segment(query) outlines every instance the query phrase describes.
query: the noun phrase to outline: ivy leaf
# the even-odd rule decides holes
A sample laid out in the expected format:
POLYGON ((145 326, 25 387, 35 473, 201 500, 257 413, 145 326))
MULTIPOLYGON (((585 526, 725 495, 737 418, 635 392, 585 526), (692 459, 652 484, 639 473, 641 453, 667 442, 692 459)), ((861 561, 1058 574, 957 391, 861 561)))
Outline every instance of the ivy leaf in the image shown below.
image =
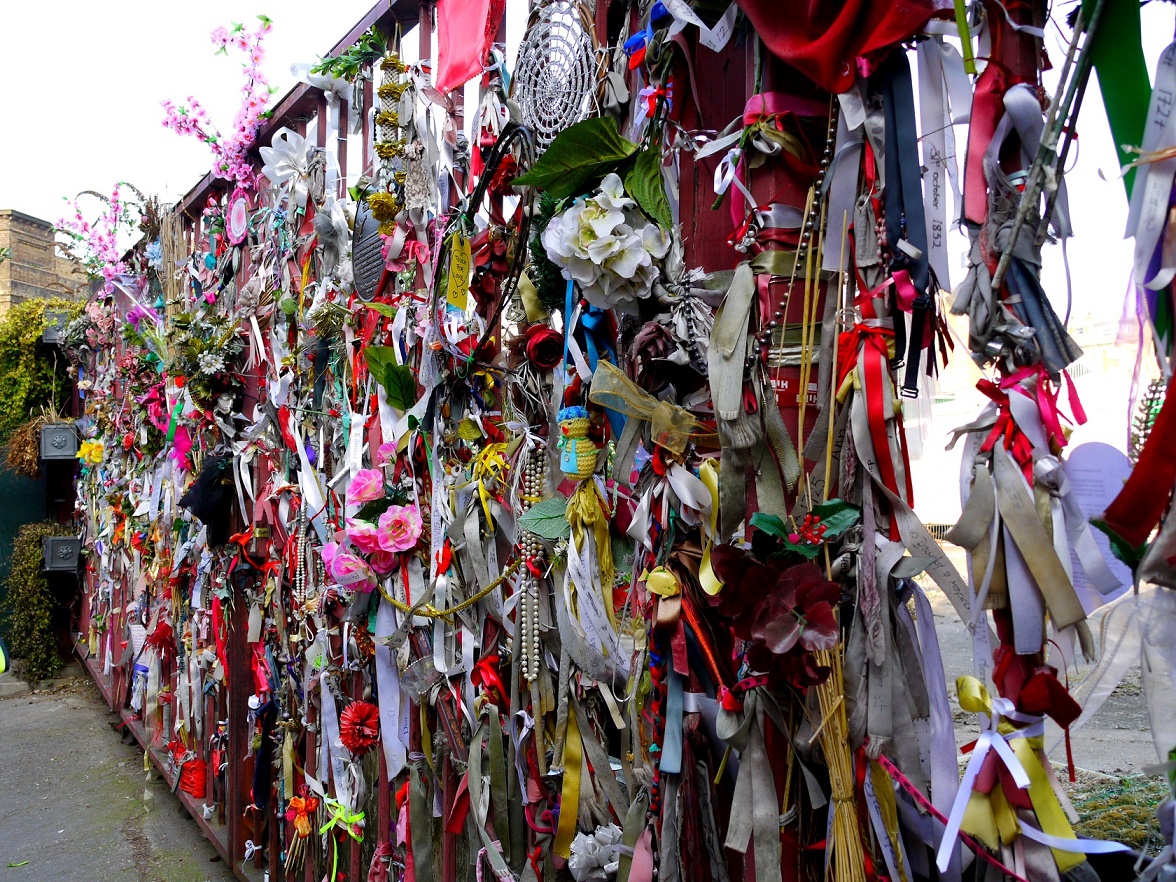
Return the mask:
POLYGON ((570 534, 570 525, 566 519, 567 500, 560 497, 548 497, 535 504, 528 510, 519 516, 517 523, 520 528, 552 542, 565 538, 570 534))
POLYGON ((576 196, 589 189, 589 184, 620 168, 637 149, 637 145, 621 137, 614 120, 609 116, 584 120, 561 132, 528 172, 512 181, 513 186, 536 186, 558 200, 576 196))
POLYGON ((389 405, 401 411, 408 411, 417 401, 417 388, 415 376, 411 368, 406 365, 385 365, 383 384, 387 400, 389 405))
POLYGON ((625 189, 639 205, 644 212, 662 227, 669 229, 672 225, 672 215, 661 172, 662 158, 659 150, 655 146, 639 154, 634 165, 625 178, 625 189))
POLYGON ((757 512, 751 516, 750 522, 751 526, 773 537, 786 541, 791 531, 780 517, 762 512, 757 512))
POLYGON ((831 540, 836 539, 852 526, 857 523, 860 516, 860 508, 843 500, 835 498, 814 506, 811 511, 813 515, 820 518, 820 523, 826 527, 824 540, 831 540))

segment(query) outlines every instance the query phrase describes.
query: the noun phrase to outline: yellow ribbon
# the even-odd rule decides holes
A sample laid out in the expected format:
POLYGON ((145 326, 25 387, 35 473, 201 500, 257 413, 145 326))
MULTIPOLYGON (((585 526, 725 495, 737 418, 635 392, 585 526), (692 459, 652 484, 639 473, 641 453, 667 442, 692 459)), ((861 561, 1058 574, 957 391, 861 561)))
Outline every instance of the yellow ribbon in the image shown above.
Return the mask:
MULTIPOLYGON (((586 537, 586 529, 591 528, 594 536, 601 577, 604 605, 611 625, 616 628, 612 591, 615 575, 615 571, 609 527, 610 522, 608 509, 600 495, 594 480, 582 481, 569 500, 566 512, 576 550, 582 551, 586 537)), ((600 361, 600 367, 608 363, 600 361)))
MULTIPOLYGON (((1002 719, 996 729, 1005 739, 1030 780, 1028 794, 1041 830, 1050 835, 1070 839, 1077 839, 1041 762, 1045 736, 1011 737, 1018 729, 1009 721, 1002 719)), ((989 794, 972 792, 960 828, 978 838, 994 851, 1002 843, 1010 843, 1020 833, 1020 825, 1014 810, 1005 797, 1001 785, 997 784, 989 794)), ((983 713, 991 717, 994 704, 984 684, 970 675, 956 679, 961 709, 973 713, 983 713)), ((1060 873, 1065 873, 1085 860, 1085 854, 1052 849, 1060 873)))
POLYGON ((649 591, 661 597, 671 597, 678 596, 681 592, 677 577, 670 571, 664 567, 658 566, 654 570, 643 573, 643 578, 649 591))
POLYGON ((708 458, 701 463, 698 476, 710 494, 711 502, 709 521, 709 530, 704 538, 702 557, 699 570, 699 582, 704 592, 712 596, 717 595, 722 589, 723 585, 711 567, 711 551, 713 544, 713 538, 717 533, 717 522, 719 510, 719 473, 715 460, 708 458))
POLYGON ((563 757, 564 768, 559 815, 554 844, 554 853, 565 858, 570 857, 570 848, 576 833, 582 768, 582 744, 575 713, 568 712, 563 757))
POLYGON ((650 422, 654 443, 680 455, 683 451, 692 434, 700 427, 696 419, 683 409, 664 401, 657 400, 632 382, 619 368, 601 359, 593 375, 589 398, 592 402, 625 415, 650 422))
POLYGON ((487 485, 490 481, 499 481, 507 465, 505 457, 506 443, 492 443, 486 445, 478 454, 474 460, 471 472, 472 480, 477 483, 477 489, 479 497, 486 519, 488 528, 493 529, 493 520, 489 506, 490 494, 487 485))

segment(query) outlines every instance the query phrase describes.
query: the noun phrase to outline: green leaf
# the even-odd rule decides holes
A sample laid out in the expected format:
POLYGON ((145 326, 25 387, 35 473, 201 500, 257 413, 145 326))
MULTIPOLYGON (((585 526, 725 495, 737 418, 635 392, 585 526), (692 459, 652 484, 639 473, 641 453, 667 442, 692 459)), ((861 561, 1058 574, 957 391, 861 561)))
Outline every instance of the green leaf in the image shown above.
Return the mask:
POLYGON ((388 404, 398 410, 405 411, 411 408, 417 401, 417 387, 415 375, 410 367, 403 365, 387 365, 384 370, 384 380, 383 384, 388 404))
POLYGON ((566 518, 567 500, 561 497, 548 497, 535 504, 528 510, 519 516, 517 523, 520 528, 552 542, 565 538, 570 534, 570 526, 566 518))
POLYGON ((811 544, 806 542, 794 543, 786 539, 784 542, 785 551, 791 552, 802 556, 809 560, 816 559, 824 547, 823 543, 811 544))
POLYGON ((369 345, 363 351, 366 363, 374 379, 382 385, 384 385, 386 367, 396 365, 395 352, 394 347, 369 345))
POLYGON ((1108 538, 1110 547, 1114 555, 1133 570, 1137 569, 1142 561, 1148 546, 1146 542, 1137 548, 1133 547, 1108 525, 1106 521, 1100 518, 1091 518, 1090 523, 1105 534, 1108 538))
POLYGON ((832 499, 812 507, 812 514, 820 518, 820 523, 827 528, 823 538, 828 541, 837 538, 859 521, 860 515, 860 508, 840 499, 832 499))
POLYGON ((762 512, 757 512, 751 516, 750 525, 755 528, 771 536, 787 541, 790 531, 788 527, 780 517, 762 512))
POLYGON ((378 499, 367 502, 358 510, 355 516, 358 519, 368 521, 374 524, 378 521, 380 517, 394 502, 393 498, 389 496, 385 496, 378 499))
POLYGON ((639 154, 634 165, 625 178, 625 189, 639 205, 644 212, 661 226, 668 229, 672 226, 672 215, 661 171, 662 159, 660 151, 655 146, 639 154))
POLYGON ((529 171, 512 182, 516 186, 536 186, 558 199, 573 197, 587 191, 592 183, 619 169, 637 149, 636 145, 620 136, 615 121, 610 117, 586 119, 561 132, 529 171))
POLYGON ((395 319, 398 310, 390 305, 379 302, 369 302, 362 305, 386 317, 395 319))

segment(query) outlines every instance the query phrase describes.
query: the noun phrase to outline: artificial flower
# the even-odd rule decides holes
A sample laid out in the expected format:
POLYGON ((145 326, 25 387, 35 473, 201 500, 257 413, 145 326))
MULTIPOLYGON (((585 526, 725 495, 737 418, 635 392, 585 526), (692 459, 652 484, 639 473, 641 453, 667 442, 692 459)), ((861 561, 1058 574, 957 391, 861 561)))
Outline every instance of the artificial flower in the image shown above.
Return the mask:
POLYGON ((399 558, 397 554, 377 548, 377 549, 369 553, 368 562, 377 575, 382 576, 386 576, 396 571, 399 565, 399 558))
POLYGON ((554 369, 563 359, 563 335, 555 329, 543 324, 534 324, 527 328, 525 334, 524 347, 527 359, 536 367, 545 370, 554 369))
POLYGON ((329 574, 339 585, 361 592, 370 592, 375 588, 376 580, 375 575, 367 563, 357 556, 348 551, 338 550, 333 556, 327 568, 329 574))
POLYGON ((300 208, 305 206, 309 188, 309 171, 314 145, 304 137, 286 127, 282 127, 274 135, 270 146, 260 148, 259 152, 263 162, 262 174, 275 186, 289 186, 294 194, 294 200, 300 208))
POLYGON ((658 321, 649 321, 637 332, 626 357, 628 371, 638 385, 647 392, 655 395, 665 389, 669 382, 667 370, 669 359, 676 353, 678 348, 668 329, 658 321))
POLYGON ((649 221, 635 208, 635 203, 625 195, 620 177, 614 173, 606 176, 595 195, 577 202, 566 211, 552 218, 544 232, 542 240, 548 258, 559 267, 564 278, 578 283, 585 298, 594 306, 612 308, 636 299, 648 297, 659 274, 654 262, 665 256, 670 246, 670 239, 656 224, 649 221))
POLYGON ((344 747, 354 756, 363 756, 379 741, 379 710, 376 705, 362 701, 354 701, 343 710, 340 719, 340 739, 344 747))
POLYGON ((381 550, 376 526, 370 522, 362 519, 346 518, 346 531, 348 538, 355 547, 362 552, 369 554, 381 550))
POLYGON ((423 523, 419 512, 415 505, 409 506, 391 505, 379 518, 379 542, 382 549, 389 552, 402 552, 410 550, 414 547, 423 530, 423 523))
POLYGON ((384 494, 384 485, 383 474, 380 469, 361 469, 355 473, 347 489, 346 496, 349 504, 356 504, 368 502, 382 498, 384 494))

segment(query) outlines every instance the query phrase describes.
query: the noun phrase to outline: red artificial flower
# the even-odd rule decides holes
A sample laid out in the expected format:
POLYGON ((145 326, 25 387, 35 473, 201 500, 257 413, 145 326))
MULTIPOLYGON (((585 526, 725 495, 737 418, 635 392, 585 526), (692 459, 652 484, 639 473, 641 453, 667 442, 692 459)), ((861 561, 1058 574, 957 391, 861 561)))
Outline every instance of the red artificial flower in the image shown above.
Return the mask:
POLYGON ((344 747, 356 757, 365 754, 379 741, 379 711, 377 706, 367 702, 354 701, 342 712, 340 720, 340 739, 344 747))
POLYGON ((536 367, 546 370, 554 369, 561 361, 563 357, 563 335, 551 327, 541 324, 534 324, 529 327, 525 333, 524 347, 527 359, 536 367))

